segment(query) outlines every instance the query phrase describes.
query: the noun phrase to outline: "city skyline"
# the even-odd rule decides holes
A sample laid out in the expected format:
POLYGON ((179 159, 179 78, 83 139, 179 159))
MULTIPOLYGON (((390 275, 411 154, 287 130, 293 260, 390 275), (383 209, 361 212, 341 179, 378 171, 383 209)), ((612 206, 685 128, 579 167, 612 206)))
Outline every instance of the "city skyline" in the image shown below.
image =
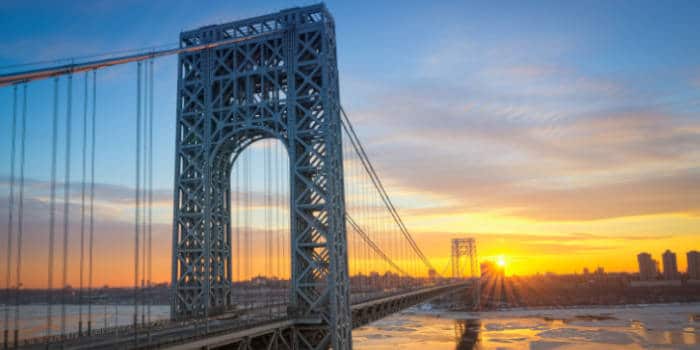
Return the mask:
POLYGON ((685 270, 680 269, 676 253, 667 248, 661 255, 663 269, 660 268, 659 261, 652 258, 653 255, 647 252, 642 252, 637 255, 638 267, 639 265, 638 273, 640 280, 655 280, 661 277, 666 280, 675 280, 680 279, 685 271, 685 276, 689 279, 696 280, 700 279, 698 272, 700 269, 700 253, 696 250, 690 250, 686 252, 686 266, 685 270))
MULTIPOLYGON (((700 237, 700 104, 700 48, 686 45, 696 37, 698 10, 691 2, 671 6, 634 2, 598 3, 593 6, 537 2, 528 7, 489 6, 485 4, 383 5, 372 14, 342 2, 328 1, 328 6, 336 16, 342 101, 413 235, 433 264, 441 268, 449 263, 450 239, 465 236, 476 238, 483 259, 504 259, 508 274, 528 275, 539 272, 574 273, 586 267, 603 266, 609 271, 637 272, 636 254, 645 250, 660 256, 658 245, 682 253, 700 237), (386 28, 379 33, 368 30, 369 23, 386 28)), ((173 43, 182 29, 275 11, 288 6, 286 1, 257 2, 213 3, 192 13, 190 6, 157 2, 139 5, 139 12, 127 4, 80 2, 42 5, 30 10, 25 3, 2 3, 0 29, 6 35, 0 51, 0 66, 73 57, 173 43)), ((134 124, 133 68, 111 68, 98 73, 103 94, 98 97, 100 138, 96 230, 105 237, 131 231, 133 178, 133 137, 111 141, 106 135, 123 133, 134 124)), ((174 57, 156 62, 156 133, 154 239, 160 244, 154 255, 154 273, 159 282, 170 280, 170 266, 176 66, 174 57)), ((29 136, 38 141, 28 149, 27 245, 26 269, 43 272, 47 264, 30 247, 46 237, 48 221, 46 216, 50 102, 50 81, 29 85, 38 103, 31 103, 29 136)), ((9 128, 1 128, 0 141, 0 201, 7 203, 10 151, 9 128)), ((95 249, 108 259, 131 251, 129 240, 99 240, 95 249)), ((132 279, 127 267, 105 276, 101 284, 128 285, 132 279)), ((0 124, 10 125, 11 92, 0 93, 0 124)), ((79 228, 78 207, 71 207, 71 227, 79 228)), ((7 226, 7 207, 0 206, 0 225, 7 226)), ((79 182, 74 182, 72 201, 79 202, 79 182)), ((79 175, 79 157, 74 156, 72 170, 79 175)), ((678 270, 687 271, 686 259, 679 259, 678 270)), ((25 285, 44 283, 43 274, 25 285)), ((111 270, 106 263, 96 268, 102 272, 111 270)), ((78 246, 74 233, 70 249, 78 246)), ((83 78, 75 76, 76 90, 83 78)))
POLYGON ((112 0, 36 1, 0 1, 0 266, 0 342, 3 350, 45 348, 370 349, 631 348, 696 348, 700 343, 700 47, 700 7, 696 1, 678 0, 670 4, 651 0, 529 1, 370 1, 208 0, 199 2, 112 0))

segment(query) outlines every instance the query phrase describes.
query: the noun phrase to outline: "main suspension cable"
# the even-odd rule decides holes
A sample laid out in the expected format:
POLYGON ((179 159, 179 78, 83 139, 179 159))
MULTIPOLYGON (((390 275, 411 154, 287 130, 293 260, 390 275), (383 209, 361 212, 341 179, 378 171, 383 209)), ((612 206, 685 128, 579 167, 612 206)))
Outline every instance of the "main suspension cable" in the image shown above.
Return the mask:
MULTIPOLYGON (((236 261, 236 282, 242 282, 241 275, 242 271, 241 260, 242 262, 241 256, 242 252, 241 245, 241 195, 240 197, 241 189, 241 168, 239 162, 238 166, 234 166, 233 168, 235 180, 235 214, 236 212, 235 221, 235 229, 236 261)), ((233 290, 238 290, 237 288, 233 290)))
POLYGON ((341 121, 342 128, 346 131, 354 148, 360 159, 363 166, 367 172, 373 184, 379 193, 384 203, 412 248, 418 256, 429 269, 436 270, 425 256, 418 246, 410 233, 407 229, 400 216, 396 210, 382 183, 368 157, 347 115, 342 107, 340 108, 343 119, 341 121))
POLYGON ((0 74, 0 87, 18 83, 57 77, 61 75, 85 72, 117 65, 144 61, 150 59, 183 53, 200 51, 237 43, 257 38, 273 36, 280 33, 281 29, 268 32, 233 38, 225 40, 193 46, 156 50, 151 50, 134 54, 78 63, 74 63, 75 59, 70 59, 70 64, 17 72, 6 74, 0 74))
POLYGON ((395 263, 367 234, 354 220, 347 212, 346 217, 347 222, 351 224, 352 227, 371 249, 378 255, 388 264, 400 273, 404 275, 411 276, 395 263))

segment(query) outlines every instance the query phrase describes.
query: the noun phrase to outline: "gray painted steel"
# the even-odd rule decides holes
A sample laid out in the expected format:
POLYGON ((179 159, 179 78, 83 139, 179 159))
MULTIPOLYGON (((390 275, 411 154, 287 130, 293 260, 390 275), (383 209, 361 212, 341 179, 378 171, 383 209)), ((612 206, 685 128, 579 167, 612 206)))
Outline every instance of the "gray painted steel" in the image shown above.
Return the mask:
POLYGON ((334 21, 323 4, 286 10, 273 14, 220 25, 209 26, 181 33, 182 47, 196 46, 239 38, 243 40, 192 52, 186 51, 179 54, 173 239, 173 297, 171 313, 174 318, 205 317, 219 313, 231 307, 232 270, 230 200, 231 166, 244 148, 263 138, 276 138, 286 145, 290 164, 292 283, 288 315, 297 325, 309 321, 294 337, 299 348, 351 349, 351 320, 345 220, 340 111, 334 21))
MULTIPOLYGON (((161 346, 171 350, 224 349, 303 349, 306 345, 299 342, 299 337, 307 326, 293 321, 287 320, 233 332, 226 332, 220 335, 182 341, 170 347, 161 346)), ((414 291, 395 295, 375 300, 353 305, 351 309, 353 318, 352 327, 358 328, 389 315, 439 296, 462 292, 466 289, 473 288, 474 281, 468 281, 451 284, 429 287, 414 291)))

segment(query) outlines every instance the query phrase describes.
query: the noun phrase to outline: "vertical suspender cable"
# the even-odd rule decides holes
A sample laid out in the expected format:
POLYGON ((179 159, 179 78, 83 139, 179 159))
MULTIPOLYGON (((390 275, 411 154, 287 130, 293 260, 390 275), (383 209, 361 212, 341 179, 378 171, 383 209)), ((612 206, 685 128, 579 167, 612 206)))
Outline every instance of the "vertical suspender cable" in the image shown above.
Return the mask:
MULTIPOLYGON (((367 195, 367 185, 363 178, 361 185, 362 195, 361 199, 363 224, 366 226, 368 221, 368 217, 367 202, 368 204, 367 195)), ((363 244, 365 257, 365 261, 366 271, 368 278, 368 286, 371 293, 373 286, 371 277, 372 269, 372 262, 369 247, 367 244, 363 244)), ((366 176, 364 173, 360 173, 363 177, 366 176)))
MULTIPOLYGON (((360 173, 360 180, 361 178, 360 187, 360 199, 361 221, 365 227, 366 223, 366 187, 362 173, 360 173)), ((367 276, 368 277, 367 282, 370 282, 369 275, 370 277, 370 272, 369 259, 367 245, 363 243, 363 257, 364 269, 367 276)), ((364 286, 367 288, 372 285, 368 283, 364 286)))
MULTIPOLYGON (((246 182, 247 204, 246 212, 248 225, 247 224, 248 247, 247 245, 248 267, 247 275, 251 282, 253 277, 253 242, 254 238, 253 233, 253 229, 254 225, 253 220, 254 219, 253 212, 254 205, 252 178, 252 168, 253 149, 251 149, 247 152, 246 177, 246 182)), ((253 300, 251 297, 250 301, 252 304, 253 300)))
MULTIPOLYGON (((265 144, 264 154, 265 162, 264 170, 265 174, 264 176, 265 184, 265 215, 266 261, 266 276, 269 280, 272 275, 272 244, 271 209, 271 172, 271 148, 274 144, 268 140, 265 144)), ((268 288, 268 309, 271 313, 272 295, 268 288)))
POLYGON ((292 264, 291 264, 293 253, 291 246, 292 246, 292 237, 291 232, 292 228, 291 219, 291 196, 292 198, 291 189, 291 181, 293 174, 291 170, 291 160, 288 149, 285 149, 285 153, 287 161, 286 171, 282 173, 287 175, 287 176, 282 183, 282 191, 284 195, 282 199, 283 207, 287 208, 288 214, 282 217, 285 230, 285 234, 283 237, 284 248, 283 252, 286 272, 289 273, 288 279, 291 286, 292 272, 292 264))
POLYGON ((285 159, 285 148, 283 142, 277 142, 277 184, 275 185, 277 188, 277 230, 278 234, 277 241, 279 246, 278 250, 279 261, 278 263, 281 277, 286 278, 287 274, 285 257, 287 249, 285 236, 287 233, 284 217, 284 209, 285 205, 284 198, 284 181, 288 181, 286 176, 284 176, 286 168, 282 166, 285 159))
MULTIPOLYGON (((353 185, 351 188, 352 191, 351 198, 353 198, 352 205, 353 213, 356 213, 359 219, 360 215, 358 204, 358 194, 359 186, 357 176, 357 172, 354 159, 353 158, 353 163, 351 163, 350 171, 352 175, 351 176, 353 180, 353 185)), ((361 250, 359 243, 356 246, 357 248, 355 252, 356 264, 358 279, 358 291, 362 292, 363 280, 362 276, 363 266, 361 250)))
POLYGON ((16 136, 17 108, 17 85, 13 85, 13 98, 11 134, 11 159, 10 190, 8 208, 8 231, 6 253, 7 264, 6 269, 5 293, 4 308, 4 348, 8 348, 9 336, 9 307, 10 293, 12 255, 14 228, 13 229, 14 197, 15 170, 16 136))
POLYGON ((79 288, 79 311, 78 332, 80 336, 82 336, 83 314, 83 305, 84 271, 85 220, 86 204, 85 206, 86 188, 86 175, 87 171, 86 167, 87 157, 87 152, 88 106, 88 72, 85 72, 84 77, 83 125, 82 144, 82 166, 81 189, 81 212, 80 233, 80 237, 79 288))
MULTIPOLYGON (((361 174, 359 173, 359 169, 355 165, 354 170, 355 175, 354 176, 356 182, 355 185, 355 193, 357 213, 362 223, 364 213, 362 205, 362 195, 361 193, 362 189, 361 174)), ((361 297, 364 297, 364 294, 366 286, 366 280, 364 275, 366 274, 366 262, 364 254, 364 245, 360 240, 358 250, 360 272, 362 276, 360 282, 361 297)))
MULTIPOLYGON (((148 260, 147 281, 147 285, 150 291, 151 290, 152 276, 152 223, 153 201, 153 157, 154 153, 153 144, 154 107, 154 97, 153 60, 150 61, 149 78, 149 113, 148 117, 149 123, 148 127, 149 133, 148 138, 149 146, 148 181, 148 247, 148 260)), ((147 315, 148 322, 151 322, 151 307, 153 296, 149 300, 147 315)))
POLYGON ((281 266, 283 275, 291 282, 291 270, 289 267, 291 263, 287 253, 290 248, 290 244, 287 239, 290 235, 290 228, 287 226, 289 215, 283 215, 284 213, 283 208, 287 208, 289 206, 289 202, 287 198, 288 190, 288 185, 292 174, 288 174, 289 170, 288 159, 289 159, 287 150, 285 146, 281 144, 280 149, 281 152, 280 157, 280 194, 278 206, 279 210, 280 233, 282 246, 281 250, 282 260, 281 266), (283 162, 286 158, 287 167, 282 167, 283 162), (283 175, 287 174, 286 177, 283 175))
POLYGON ((52 134, 52 148, 51 171, 50 196, 49 231, 49 240, 47 294, 47 335, 51 337, 52 331, 52 320, 53 288, 54 249, 55 241, 55 217, 56 193, 57 151, 58 125, 58 101, 59 79, 57 76, 54 80, 54 102, 53 111, 52 134))
POLYGON ((93 277, 93 258, 94 236, 94 199, 95 177, 95 147, 96 135, 95 137, 96 127, 95 123, 96 119, 96 71, 93 71, 92 78, 92 105, 91 128, 91 146, 90 150, 91 154, 90 168, 91 166, 90 175, 89 224, 88 263, 88 318, 87 329, 88 335, 91 335, 92 328, 92 299, 93 277))
POLYGON ((141 137, 141 72, 142 64, 139 60, 137 64, 137 90, 136 137, 135 184, 135 202, 134 211, 135 215, 134 226, 134 308, 133 320, 134 332, 136 334, 135 332, 138 320, 138 316, 139 270, 139 247, 140 225, 140 173, 141 137))
POLYGON ((27 106, 27 83, 23 85, 23 100, 21 129, 20 142, 20 171, 18 221, 18 231, 17 244, 15 297, 14 332, 14 347, 17 348, 19 340, 19 317, 20 313, 19 306, 19 295, 22 284, 22 271, 23 230, 24 202, 25 176, 26 132, 27 106))
POLYGON ((264 150, 263 149, 264 163, 263 167, 264 195, 264 200, 263 202, 265 206, 264 215, 264 231, 265 243, 264 247, 265 249, 265 276, 270 277, 271 256, 270 252, 271 250, 270 246, 271 242, 270 237, 270 227, 269 223, 270 219, 270 212, 269 208, 270 202, 270 149, 271 143, 266 140, 263 144, 264 150))
POLYGON ((249 153, 244 151, 241 155, 241 159, 242 163, 239 169, 242 178, 241 189, 241 194, 242 198, 241 202, 242 228, 242 274, 242 281, 246 280, 248 271, 248 220, 248 205, 247 172, 248 160, 247 162, 248 154, 249 153))
POLYGON ((69 222, 70 196, 70 171, 72 127, 72 73, 67 76, 67 95, 66 118, 66 129, 65 134, 66 138, 65 155, 64 192, 63 231, 63 243, 62 284, 61 326, 61 336, 63 337, 66 332, 66 312, 68 268, 68 253, 69 231, 70 227, 69 222))
POLYGON ((243 219, 242 217, 243 225, 243 263, 244 267, 243 272, 243 279, 245 280, 249 278, 249 272, 250 258, 248 250, 249 244, 249 235, 250 217, 248 212, 249 208, 249 190, 248 186, 249 160, 249 152, 243 152, 243 163, 241 168, 242 172, 242 194, 244 198, 242 203, 243 207, 242 211, 243 219))
POLYGON ((244 160, 245 160, 243 168, 244 172, 245 209, 244 216, 244 228, 245 262, 245 278, 250 279, 251 264, 250 245, 251 245, 250 240, 251 237, 250 232, 251 221, 250 204, 251 200, 250 175, 250 150, 244 153, 245 157, 244 160))
POLYGON ((275 203, 274 225, 276 234, 277 253, 276 254, 276 274, 279 279, 282 280, 281 269, 281 261, 282 257, 281 252, 282 247, 281 244, 281 235, 282 233, 280 225, 280 195, 281 197, 280 188, 281 175, 280 172, 281 167, 280 150, 280 142, 276 142, 275 145, 274 152, 275 182, 275 195, 274 199, 275 203))
POLYGON ((344 110, 341 108, 341 117, 344 118, 340 123, 350 137, 352 144, 372 182, 390 213, 406 239, 418 257, 428 269, 435 269, 422 252, 408 231, 393 204, 376 172, 356 134, 352 125, 344 110))
MULTIPOLYGON (((267 160, 268 162, 267 145, 267 139, 260 142, 262 146, 263 160, 261 169, 262 169, 263 192, 262 205, 264 206, 262 222, 263 246, 264 253, 263 260, 263 272, 259 274, 266 277, 268 276, 268 265, 269 267, 268 252, 269 242, 267 220, 268 220, 267 201, 268 189, 267 185, 268 177, 267 160)), ((269 306, 269 290, 264 297, 263 302, 266 308, 269 306)))
MULTIPOLYGON (((247 261, 247 277, 251 283, 252 282, 253 276, 253 255, 252 251, 253 243, 253 194, 252 179, 251 175, 252 171, 252 162, 253 150, 252 148, 247 152, 245 171, 246 182, 245 186, 246 194, 246 219, 247 223, 246 227, 247 243, 246 249, 247 261)), ((254 299, 252 298, 248 298, 249 305, 253 303, 254 299)))
POLYGON ((144 112, 146 107, 147 101, 145 98, 145 92, 147 89, 147 81, 146 77, 148 68, 147 64, 142 63, 142 84, 141 93, 139 97, 142 100, 140 112, 142 116, 141 121, 141 131, 140 135, 142 142, 141 147, 138 151, 140 152, 143 166, 140 173, 138 173, 142 186, 139 194, 140 196, 140 222, 139 253, 138 257, 139 261, 139 286, 138 303, 140 308, 137 317, 142 323, 144 317, 143 313, 144 309, 143 305, 144 295, 143 297, 144 287, 143 275, 144 269, 143 253, 145 249, 145 212, 146 208, 145 193, 145 179, 144 175, 147 161, 145 154, 146 154, 145 146, 146 142, 145 137, 145 123, 146 117, 144 112))
POLYGON ((277 151, 277 175, 276 190, 277 194, 276 201, 276 218, 278 234, 278 266, 280 278, 286 278, 287 273, 285 257, 286 253, 285 235, 289 233, 286 229, 286 225, 284 225, 283 217, 284 189, 283 183, 288 180, 283 176, 284 172, 282 164, 283 164, 285 147, 282 142, 278 142, 277 151))
MULTIPOLYGON (((234 164, 233 168, 235 180, 235 208, 236 218, 235 229, 236 261, 236 281, 239 282, 241 281, 241 241, 240 237, 241 233, 241 207, 240 203, 241 199, 240 192, 240 183, 241 181, 240 162, 237 166, 234 164)), ((234 289, 238 290, 239 288, 234 289)))
POLYGON ((143 68, 143 88, 142 92, 143 96, 142 129, 142 144, 143 164, 141 178, 142 176, 142 183, 141 200, 142 204, 141 225, 141 240, 142 244, 141 251, 141 273, 140 284, 141 324, 145 323, 145 294, 146 256, 147 242, 146 238, 147 232, 146 228, 147 220, 147 165, 148 161, 147 140, 147 127, 148 119, 147 115, 148 101, 147 97, 148 85, 148 63, 144 61, 143 68))

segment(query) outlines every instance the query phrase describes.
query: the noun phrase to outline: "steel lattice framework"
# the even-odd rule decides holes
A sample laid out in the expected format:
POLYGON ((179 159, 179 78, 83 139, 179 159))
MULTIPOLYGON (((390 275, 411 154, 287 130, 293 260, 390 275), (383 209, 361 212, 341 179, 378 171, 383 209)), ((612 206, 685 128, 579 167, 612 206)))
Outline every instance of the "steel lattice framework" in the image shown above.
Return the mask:
POLYGON ((324 5, 315 5, 230 23, 205 27, 181 33, 181 45, 185 47, 227 41, 238 38, 242 40, 197 51, 179 53, 173 242, 173 290, 172 315, 177 318, 203 317, 221 312, 231 305, 232 271, 230 202, 231 198, 230 177, 233 163, 245 147, 260 139, 277 138, 287 147, 290 168, 292 283, 288 315, 297 321, 308 321, 308 325, 295 327, 296 342, 302 348, 318 348, 351 349, 351 326, 349 298, 339 97, 334 22, 324 5))
POLYGON ((467 272, 465 266, 468 261, 469 265, 470 278, 478 278, 478 267, 476 245, 475 239, 471 238, 457 238, 452 240, 451 258, 452 268, 452 278, 464 278, 465 273, 467 272), (462 257, 469 259, 462 262, 462 257))
POLYGON ((459 279, 465 278, 465 274, 467 271, 466 266, 467 260, 469 264, 469 278, 473 280, 474 284, 472 287, 472 299, 475 310, 480 307, 480 301, 481 291, 476 240, 473 238, 456 238, 452 240, 451 253, 452 277, 459 279))

